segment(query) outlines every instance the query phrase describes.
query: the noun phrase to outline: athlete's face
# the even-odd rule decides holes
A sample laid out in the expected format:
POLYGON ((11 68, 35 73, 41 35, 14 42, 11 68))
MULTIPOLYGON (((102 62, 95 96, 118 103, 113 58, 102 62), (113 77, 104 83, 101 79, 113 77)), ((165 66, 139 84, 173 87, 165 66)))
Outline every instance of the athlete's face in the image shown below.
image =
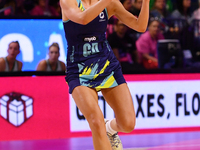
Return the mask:
POLYGON ((51 46, 49 49, 49 60, 53 62, 57 62, 60 55, 58 48, 54 46, 51 46))
POLYGON ((8 57, 12 59, 16 59, 17 55, 20 53, 19 46, 18 44, 13 42, 14 43, 10 43, 7 51, 8 53, 8 57))

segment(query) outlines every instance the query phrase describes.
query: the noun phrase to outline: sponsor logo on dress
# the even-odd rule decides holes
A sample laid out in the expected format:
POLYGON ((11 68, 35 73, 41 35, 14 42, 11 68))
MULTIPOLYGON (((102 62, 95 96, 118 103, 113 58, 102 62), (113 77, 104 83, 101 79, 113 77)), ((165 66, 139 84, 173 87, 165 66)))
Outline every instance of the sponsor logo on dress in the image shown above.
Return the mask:
POLYGON ((99 15, 100 19, 99 22, 101 22, 106 21, 105 17, 104 12, 101 12, 99 15))
POLYGON ((98 37, 94 36, 90 37, 86 37, 82 40, 84 40, 84 42, 88 42, 97 41, 98 39, 98 37))

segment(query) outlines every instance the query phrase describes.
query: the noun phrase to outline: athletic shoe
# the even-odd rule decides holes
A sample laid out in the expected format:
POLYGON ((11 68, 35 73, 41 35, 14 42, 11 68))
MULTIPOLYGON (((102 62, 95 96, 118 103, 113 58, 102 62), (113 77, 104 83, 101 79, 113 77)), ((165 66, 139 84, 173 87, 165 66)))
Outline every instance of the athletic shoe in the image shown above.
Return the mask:
MULTIPOLYGON (((121 141, 117 133, 113 134, 113 135, 108 132, 107 131, 107 135, 111 144, 112 148, 112 150, 123 150, 122 142, 121 141)), ((109 120, 104 119, 105 123, 105 125, 108 121, 109 120)))

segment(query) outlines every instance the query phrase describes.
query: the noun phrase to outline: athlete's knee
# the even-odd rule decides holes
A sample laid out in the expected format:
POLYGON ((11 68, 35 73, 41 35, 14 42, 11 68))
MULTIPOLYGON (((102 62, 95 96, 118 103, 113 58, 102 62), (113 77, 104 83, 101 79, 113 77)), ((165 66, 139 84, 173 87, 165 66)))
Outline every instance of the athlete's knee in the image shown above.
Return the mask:
POLYGON ((128 133, 134 130, 135 126, 135 121, 133 120, 129 121, 127 121, 124 126, 124 131, 128 133))
POLYGON ((103 123, 101 118, 97 118, 93 117, 89 119, 88 122, 90 127, 92 131, 95 130, 97 132, 101 132, 102 130, 102 128, 104 124, 104 121, 103 123))
POLYGON ((126 119, 120 123, 119 122, 120 127, 124 133, 125 132, 128 133, 134 130, 136 122, 136 120, 134 116, 133 118, 129 119, 131 118, 127 119, 126 119))

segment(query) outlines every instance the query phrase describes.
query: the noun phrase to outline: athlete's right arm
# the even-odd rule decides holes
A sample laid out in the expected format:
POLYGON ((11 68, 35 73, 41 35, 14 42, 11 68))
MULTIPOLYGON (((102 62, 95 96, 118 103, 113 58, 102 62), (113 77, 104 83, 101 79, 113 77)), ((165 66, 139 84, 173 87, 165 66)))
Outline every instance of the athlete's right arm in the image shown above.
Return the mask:
POLYGON ((2 58, 0 58, 0 72, 6 71, 5 70, 5 60, 2 58))
POLYGON ((103 10, 104 9, 109 5, 112 0, 101 0, 96 3, 93 5, 89 7, 83 11, 80 10, 80 8, 78 8, 76 0, 60 0, 60 3, 62 11, 62 15, 63 21, 67 21, 68 19, 79 24, 85 25, 87 24, 97 17, 103 10))

